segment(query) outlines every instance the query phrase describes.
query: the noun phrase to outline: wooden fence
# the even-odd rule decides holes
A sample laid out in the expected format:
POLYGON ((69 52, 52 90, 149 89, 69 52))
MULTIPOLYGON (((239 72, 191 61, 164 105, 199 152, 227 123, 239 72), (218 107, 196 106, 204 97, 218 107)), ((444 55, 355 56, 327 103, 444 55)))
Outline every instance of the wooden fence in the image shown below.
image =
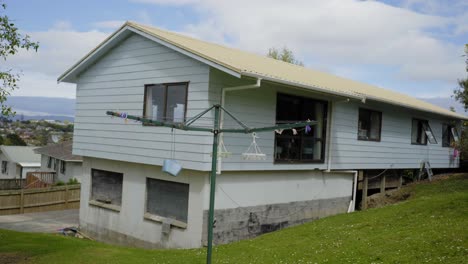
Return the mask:
POLYGON ((24 187, 26 179, 0 179, 0 190, 11 190, 20 189, 24 187))
POLYGON ((39 212, 59 210, 74 209, 79 208, 80 198, 80 184, 75 185, 69 185, 35 189, 24 189, 18 190, 0 191, 0 215, 20 214, 25 213, 39 212))

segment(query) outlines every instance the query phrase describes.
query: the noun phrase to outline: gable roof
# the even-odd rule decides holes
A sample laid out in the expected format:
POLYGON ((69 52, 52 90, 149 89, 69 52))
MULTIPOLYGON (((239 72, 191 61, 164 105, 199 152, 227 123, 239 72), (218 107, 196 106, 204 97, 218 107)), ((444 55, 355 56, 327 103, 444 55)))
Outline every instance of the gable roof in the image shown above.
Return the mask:
POLYGON ((118 40, 133 32, 151 39, 159 43, 226 72, 237 77, 246 76, 260 78, 270 81, 290 85, 361 100, 373 100, 391 104, 459 119, 468 119, 465 115, 459 114, 404 94, 364 83, 343 78, 328 73, 322 72, 236 49, 200 40, 179 34, 132 22, 126 22, 123 26, 58 78, 58 81, 74 82, 77 74, 82 71, 95 59, 105 52, 113 47, 118 40))
POLYGON ((53 144, 39 148, 35 148, 34 152, 40 154, 55 158, 60 160, 72 162, 82 162, 83 160, 81 156, 75 155, 72 154, 72 144, 71 140, 66 142, 59 143, 57 144, 53 144))
POLYGON ((33 151, 37 147, 23 146, 6 146, 2 145, 1 147, 0 145, 0 151, 5 155, 7 159, 11 161, 19 164, 25 167, 36 167, 40 166, 41 157, 33 151))

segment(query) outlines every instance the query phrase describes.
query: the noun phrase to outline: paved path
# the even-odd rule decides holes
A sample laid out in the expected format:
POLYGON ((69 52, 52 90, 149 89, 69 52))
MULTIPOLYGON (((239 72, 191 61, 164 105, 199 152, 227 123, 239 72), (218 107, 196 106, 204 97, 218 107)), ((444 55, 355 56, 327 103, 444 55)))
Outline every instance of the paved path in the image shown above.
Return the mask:
POLYGON ((0 216, 0 229, 6 229, 18 231, 29 232, 45 232, 49 233, 54 232, 65 227, 77 227, 79 222, 79 210, 74 209, 72 210, 52 211, 46 212, 10 215, 6 215, 0 216))

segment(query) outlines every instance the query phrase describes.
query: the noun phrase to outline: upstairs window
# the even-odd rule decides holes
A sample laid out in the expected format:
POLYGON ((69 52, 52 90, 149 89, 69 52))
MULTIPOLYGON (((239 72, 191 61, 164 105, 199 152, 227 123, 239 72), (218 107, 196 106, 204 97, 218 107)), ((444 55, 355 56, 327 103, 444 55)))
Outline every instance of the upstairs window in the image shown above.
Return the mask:
POLYGON ((365 109, 359 108, 358 135, 358 139, 361 140, 376 141, 380 141, 381 137, 381 130, 382 114, 381 112, 365 109))
POLYGON ((2 175, 3 174, 8 174, 8 161, 2 161, 1 168, 2 175))
POLYGON ((291 129, 282 130, 281 134, 275 133, 275 162, 281 163, 288 162, 324 162, 324 156, 326 127, 327 109, 327 102, 315 100, 314 99, 283 94, 278 94, 277 98, 276 117, 276 123, 279 124, 308 121, 306 120, 317 121, 316 125, 311 126, 311 131, 307 132, 304 128, 296 128, 296 133, 291 129))
POLYGON ((423 145, 427 145, 428 140, 430 144, 437 144, 437 142, 431 129, 427 120, 413 119, 412 122, 411 142, 412 144, 423 145))
POLYGON ((186 117, 187 93, 188 83, 176 83, 172 84, 163 84, 147 85, 145 89, 144 116, 152 120, 166 122, 177 123, 184 122, 186 117))
POLYGON ((445 147, 453 147, 454 143, 458 141, 459 140, 458 133, 455 126, 447 124, 443 124, 442 146, 445 147))

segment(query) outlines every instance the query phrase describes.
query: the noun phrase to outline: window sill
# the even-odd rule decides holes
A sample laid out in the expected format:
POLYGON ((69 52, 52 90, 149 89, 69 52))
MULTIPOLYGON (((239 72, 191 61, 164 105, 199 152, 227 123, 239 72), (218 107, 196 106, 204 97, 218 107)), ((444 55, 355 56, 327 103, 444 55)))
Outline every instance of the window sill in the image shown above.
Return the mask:
MULTIPOLYGON (((168 218, 160 216, 148 213, 145 213, 144 215, 144 219, 160 223, 162 223, 168 218)), ((170 219, 174 222, 171 223, 171 226, 174 226, 179 228, 186 229, 188 224, 181 221, 170 219)))
POLYGON ((104 203, 96 201, 97 200, 91 200, 89 201, 89 205, 90 205, 107 209, 117 212, 120 212, 121 208, 121 206, 109 204, 104 203))
POLYGON ((298 164, 324 164, 324 160, 274 160, 274 164, 277 165, 298 164))
POLYGON ((412 142, 411 145, 416 145, 423 146, 427 146, 427 142, 426 144, 420 143, 416 143, 412 142))
POLYGON ((362 138, 358 138, 359 141, 368 141, 375 142, 379 142, 382 140, 378 139, 370 139, 362 138))

